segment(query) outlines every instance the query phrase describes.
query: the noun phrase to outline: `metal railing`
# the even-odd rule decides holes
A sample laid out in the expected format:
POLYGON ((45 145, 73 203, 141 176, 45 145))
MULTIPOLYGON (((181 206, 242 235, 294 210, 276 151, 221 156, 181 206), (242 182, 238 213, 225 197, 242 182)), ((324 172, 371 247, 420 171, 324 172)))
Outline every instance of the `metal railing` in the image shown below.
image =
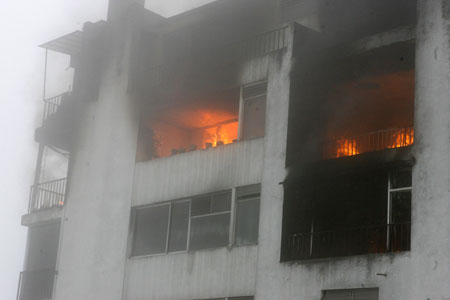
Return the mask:
POLYGON ((57 96, 49 98, 44 100, 44 106, 43 121, 47 120, 52 115, 56 114, 64 99, 70 96, 70 92, 66 92, 57 96))
POLYGON ((65 200, 66 190, 67 178, 63 178, 42 183, 35 185, 31 187, 30 195, 29 208, 29 212, 35 212, 43 209, 47 209, 53 207, 63 207, 65 200))
POLYGON ((287 242, 286 261, 304 260, 311 259, 333 257, 340 257, 356 255, 395 252, 406 251, 410 250, 411 232, 410 227, 410 223, 403 223, 401 224, 389 224, 332 231, 312 232, 296 234, 290 236, 287 242))
POLYGON ((217 67, 221 65, 225 65, 241 59, 247 59, 262 56, 285 49, 288 45, 288 33, 289 27, 286 26, 281 28, 275 29, 238 42, 231 43, 226 46, 216 49, 209 50, 205 53, 201 51, 194 53, 189 52, 189 55, 176 59, 164 64, 153 66, 145 71, 145 75, 152 88, 168 82, 174 73, 179 71, 180 66, 182 66, 182 61, 186 61, 193 62, 198 61, 210 67, 217 67))
POLYGON ((48 300, 52 299, 53 289, 56 273, 55 269, 43 269, 45 270, 25 271, 21 272, 19 279, 17 295, 16 300, 48 300))
POLYGON ((347 156, 351 156, 369 152, 378 151, 386 149, 404 147, 413 145, 414 141, 414 131, 413 127, 407 127, 405 128, 399 128, 376 131, 362 135, 346 138, 342 138, 326 141, 323 145, 323 158, 326 159, 337 158, 347 156))

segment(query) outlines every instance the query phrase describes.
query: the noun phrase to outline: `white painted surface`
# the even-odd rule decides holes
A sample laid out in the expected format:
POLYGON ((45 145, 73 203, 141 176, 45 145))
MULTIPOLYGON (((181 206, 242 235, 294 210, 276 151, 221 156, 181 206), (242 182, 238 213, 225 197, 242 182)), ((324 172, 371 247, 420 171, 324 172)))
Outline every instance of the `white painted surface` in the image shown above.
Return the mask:
POLYGON ((209 149, 190 152, 136 164, 132 205, 135 206, 171 200, 225 190, 235 187, 260 183, 263 169, 264 138, 259 138, 209 149))
POLYGON ((132 258, 127 261, 127 272, 125 284, 125 295, 124 299, 131 300, 145 299, 150 300, 210 299, 231 296, 254 295, 255 289, 257 246, 244 246, 230 249, 224 248, 202 250, 186 253, 178 253, 137 258, 132 258))
POLYGON ((81 112, 82 116, 80 130, 75 147, 72 153, 73 167, 62 225, 62 231, 58 271, 54 299, 59 300, 101 299, 116 300, 122 299, 122 292, 133 178, 137 137, 138 120, 133 103, 127 94, 129 59, 131 36, 128 22, 111 24, 109 39, 110 44, 109 51, 105 51, 107 62, 97 102, 84 102, 81 112))
POLYGON ((413 204, 412 248, 413 282, 411 283, 413 299, 450 299, 450 164, 450 4, 448 0, 418 0, 419 17, 417 29, 415 123, 416 134, 415 151, 417 163, 413 171, 413 204))

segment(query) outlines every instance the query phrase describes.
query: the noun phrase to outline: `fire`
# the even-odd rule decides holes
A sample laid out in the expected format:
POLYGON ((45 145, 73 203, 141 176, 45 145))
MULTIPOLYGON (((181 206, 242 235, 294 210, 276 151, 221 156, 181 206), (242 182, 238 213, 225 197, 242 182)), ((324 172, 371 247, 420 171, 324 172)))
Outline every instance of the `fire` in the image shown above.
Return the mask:
POLYGON ((202 148, 206 148, 206 144, 210 144, 215 147, 221 143, 226 144, 230 144, 237 140, 238 126, 238 121, 231 121, 230 123, 220 124, 217 126, 205 129, 202 144, 202 148))
POLYGON ((383 150, 410 146, 414 144, 414 130, 411 126, 407 128, 397 129, 391 129, 367 133, 367 134, 352 138, 345 138, 333 140, 325 144, 324 151, 324 158, 327 159, 344 157, 357 155, 363 153, 383 150))
POLYGON ((347 156, 351 156, 360 154, 360 151, 358 150, 357 143, 355 139, 343 139, 341 140, 337 140, 336 143, 337 148, 336 153, 336 158, 347 156))
POLYGON ((388 148, 396 148, 409 146, 414 144, 414 129, 410 128, 405 128, 407 129, 401 129, 396 132, 393 133, 392 137, 391 144, 386 147, 388 148))

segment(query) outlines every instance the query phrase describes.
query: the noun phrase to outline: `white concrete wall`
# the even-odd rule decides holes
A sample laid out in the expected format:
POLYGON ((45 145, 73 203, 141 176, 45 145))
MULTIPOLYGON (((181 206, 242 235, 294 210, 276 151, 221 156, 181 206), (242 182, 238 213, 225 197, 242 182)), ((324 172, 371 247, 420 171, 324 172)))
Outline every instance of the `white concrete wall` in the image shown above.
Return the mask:
POLYGON ((416 58, 416 79, 415 124, 416 133, 415 152, 417 163, 413 172, 413 192, 412 259, 414 279, 411 285, 413 296, 409 299, 450 299, 450 122, 450 0, 418 0, 419 17, 417 31, 416 58))
POLYGON ((256 270, 257 246, 243 246, 230 249, 224 248, 202 250, 191 252, 177 253, 129 259, 127 263, 127 274, 125 284, 125 294, 124 299, 131 300, 172 300, 195 299, 210 299, 228 296, 241 296, 254 295, 255 290, 256 270))
POLYGON ((71 154, 73 165, 69 186, 70 188, 63 215, 58 270, 54 296, 55 300, 96 300, 100 299, 117 300, 122 299, 123 275, 124 275, 133 179, 138 127, 138 116, 135 106, 127 94, 130 48, 132 36, 130 23, 125 19, 109 25, 107 46, 104 53, 106 64, 97 101, 88 102, 84 99, 76 99, 80 105, 81 124, 76 143, 71 154))
POLYGON ((260 183, 263 169, 264 139, 260 138, 226 145, 214 148, 189 152, 155 160, 137 163, 134 177, 133 198, 132 205, 137 206, 204 194, 252 184, 260 183))

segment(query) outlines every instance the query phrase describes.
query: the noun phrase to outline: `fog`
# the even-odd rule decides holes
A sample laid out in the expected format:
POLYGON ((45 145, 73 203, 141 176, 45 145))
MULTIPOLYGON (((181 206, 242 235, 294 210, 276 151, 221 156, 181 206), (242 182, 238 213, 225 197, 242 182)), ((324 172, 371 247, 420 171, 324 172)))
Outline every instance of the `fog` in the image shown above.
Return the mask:
MULTIPOLYGON (((34 132, 42 117, 42 109, 44 62, 45 51, 37 47, 38 45, 82 28, 84 22, 106 19, 108 0, 23 0, 21 1, 4 1, 0 16, 1 45, 0 52, 1 77, 0 102, 0 135, 1 139, 0 172, 0 198, 2 209, 0 213, 0 234, 2 245, 0 252, 0 299, 15 299, 19 275, 23 265, 26 236, 26 228, 20 225, 20 218, 27 210, 29 190, 32 185, 37 153, 37 145, 34 141, 34 132)), ((49 54, 49 78, 46 88, 46 96, 53 96, 68 90, 72 71, 67 69, 68 63, 67 58, 56 54, 49 54)), ((145 7, 164 16, 169 16, 213 1, 209 0, 148 0, 145 7)), ((49 164, 58 164, 58 160, 50 159, 49 164)))

